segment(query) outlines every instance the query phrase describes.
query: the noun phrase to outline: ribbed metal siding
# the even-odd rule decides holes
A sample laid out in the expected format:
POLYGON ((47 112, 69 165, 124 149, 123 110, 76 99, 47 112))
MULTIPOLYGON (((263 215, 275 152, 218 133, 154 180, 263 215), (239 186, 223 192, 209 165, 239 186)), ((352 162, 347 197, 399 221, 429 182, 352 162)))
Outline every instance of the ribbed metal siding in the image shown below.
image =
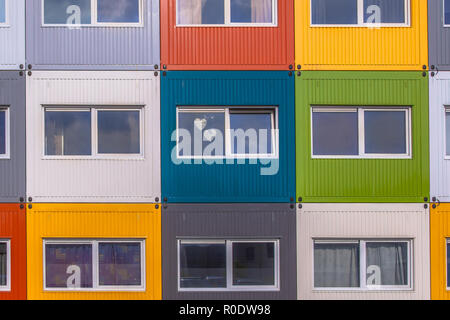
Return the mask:
POLYGON ((11 291, 0 291, 0 300, 25 300, 27 296, 26 255, 26 223, 25 207, 21 208, 19 204, 0 204, 0 239, 6 239, 10 240, 11 258, 11 291))
POLYGON ((163 197, 170 202, 285 202, 294 201, 295 192, 294 115, 294 75, 290 76, 288 72, 258 72, 254 71, 242 72, 227 71, 209 72, 178 72, 169 72, 161 78, 162 128, 162 179, 163 197), (174 164, 171 159, 171 153, 176 141, 171 141, 171 135, 176 127, 176 106, 247 106, 278 106, 279 146, 279 172, 275 175, 261 175, 261 168, 269 166, 258 163, 254 164, 237 164, 235 160, 233 164, 193 164, 174 164))
MULTIPOLYGON (((384 27, 378 28, 356 27, 310 27, 310 0, 295 1, 295 9, 296 65, 301 65, 302 70, 422 70, 423 66, 427 66, 428 61, 427 30, 427 5, 426 0, 410 0, 411 6, 411 21, 409 27, 384 27)), ((438 3, 442 0, 430 0, 438 3)))
POLYGON ((446 138, 445 107, 450 105, 450 72, 438 72, 435 77, 430 77, 430 93, 429 97, 430 103, 429 107, 430 117, 430 196, 435 197, 442 202, 450 202, 450 160, 445 159, 446 153, 446 138))
POLYGON ((160 58, 159 7, 159 0, 143 0, 144 27, 83 27, 79 29, 70 29, 66 27, 42 27, 42 0, 27 1, 26 12, 26 37, 27 41, 26 50, 27 65, 31 64, 33 69, 48 70, 66 70, 70 69, 91 70, 153 70, 156 64, 159 68, 160 58))
POLYGON ((25 0, 8 0, 8 10, 7 15, 10 23, 6 27, 0 26, 0 70, 19 70, 21 65, 25 65, 25 0))
POLYGON ((297 184, 297 197, 302 197, 303 202, 423 202, 425 197, 429 198, 428 89, 428 77, 419 72, 347 72, 339 71, 333 72, 317 71, 315 72, 302 72, 302 76, 296 77, 296 96, 297 184), (311 159, 311 105, 378 106, 412 106, 411 118, 412 128, 412 159, 311 159))
POLYGON ((161 299, 161 209, 152 204, 129 204, 123 205, 103 204, 99 205, 91 204, 33 204, 32 208, 27 210, 27 240, 28 248, 27 252, 28 262, 27 272, 28 276, 28 300, 80 300, 84 299, 93 300, 140 300, 161 299), (134 292, 130 291, 103 291, 99 292, 65 291, 44 291, 43 274, 43 239, 52 239, 60 239, 70 238, 87 239, 145 239, 145 251, 146 257, 145 266, 146 286, 145 291, 134 292))
POLYGON ((27 195, 37 202, 154 202, 156 197, 161 198, 160 147, 160 77, 149 71, 135 72, 123 71, 119 72, 69 71, 35 71, 27 79, 27 182, 27 195), (144 159, 65 159, 53 160, 43 159, 43 105, 106 106, 144 106, 142 115, 144 119, 144 159))
POLYGON ((447 276, 447 267, 448 263, 447 258, 447 250, 446 243, 450 236, 450 204, 446 203, 442 203, 433 208, 430 209, 431 220, 430 218, 431 241, 430 245, 431 257, 431 300, 450 300, 450 291, 447 290, 447 276))
POLYGON ((428 0, 428 26, 429 48, 429 65, 441 70, 450 70, 450 27, 444 27, 444 21, 443 4, 444 0, 428 0))
POLYGON ((298 299, 341 299, 345 300, 352 299, 384 299, 388 300, 409 299, 430 299, 430 281, 429 210, 424 208, 424 204, 304 204, 302 209, 298 209, 297 222, 297 251, 298 271, 298 299), (404 291, 381 291, 377 290, 371 291, 335 291, 313 290, 313 242, 314 238, 366 239, 392 239, 397 238, 412 239, 413 243, 412 268, 412 290, 404 291))
POLYGON ((25 194, 26 179, 25 174, 26 169, 25 148, 25 76, 20 76, 18 71, 4 71, 0 73, 0 106, 5 106, 9 107, 10 123, 10 159, 0 159, 0 202, 5 202, 9 203, 14 202, 18 203, 21 197, 24 198, 25 194))
POLYGON ((166 0, 161 2, 161 64, 166 66, 168 70, 289 70, 289 66, 293 67, 294 59, 294 17, 293 13, 294 5, 294 0, 278 0, 278 27, 176 27, 176 0, 166 0))
POLYGON ((170 204, 162 210, 162 241, 163 299, 210 299, 231 300, 266 299, 270 300, 279 299, 296 299, 296 237, 295 208, 288 204, 170 204), (179 238, 210 239, 280 239, 280 290, 276 292, 261 291, 249 292, 178 292, 178 271, 177 242, 179 238))

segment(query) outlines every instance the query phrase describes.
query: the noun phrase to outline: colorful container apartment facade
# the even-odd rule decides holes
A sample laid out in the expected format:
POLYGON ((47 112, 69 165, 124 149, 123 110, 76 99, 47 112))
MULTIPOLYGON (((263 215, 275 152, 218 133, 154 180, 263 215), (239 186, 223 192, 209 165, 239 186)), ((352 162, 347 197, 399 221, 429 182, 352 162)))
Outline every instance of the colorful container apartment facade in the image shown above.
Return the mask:
POLYGON ((450 0, 0 0, 0 299, 56 300, 111 299, 115 300, 208 299, 240 300, 255 299, 449 299, 450 183, 450 17, 450 0))

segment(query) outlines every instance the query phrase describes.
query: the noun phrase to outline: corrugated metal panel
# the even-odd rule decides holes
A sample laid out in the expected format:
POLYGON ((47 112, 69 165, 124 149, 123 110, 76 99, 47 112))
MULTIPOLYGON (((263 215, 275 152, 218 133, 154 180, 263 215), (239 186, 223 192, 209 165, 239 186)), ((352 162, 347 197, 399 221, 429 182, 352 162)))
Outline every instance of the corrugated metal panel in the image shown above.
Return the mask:
POLYGON ((304 204, 302 209, 298 209, 297 220, 297 234, 298 288, 298 299, 305 299, 381 299, 385 300, 412 299, 430 299, 429 210, 424 208, 424 204, 304 204), (390 239, 395 238, 412 239, 413 245, 413 262, 412 269, 413 275, 412 290, 402 291, 382 291, 378 290, 368 291, 335 291, 313 290, 313 238, 370 239, 390 239))
POLYGON ((159 76, 155 76, 153 72, 140 72, 122 71, 118 72, 72 71, 34 71, 31 77, 27 77, 27 182, 27 197, 32 197, 33 202, 154 202, 156 197, 161 198, 160 169, 160 83, 159 76), (143 106, 144 128, 144 159, 91 159, 83 160, 77 159, 49 160, 43 158, 43 105, 60 105, 143 106))
POLYGON ((431 257, 431 299, 436 300, 450 300, 450 291, 447 290, 447 268, 448 264, 447 257, 448 255, 446 246, 446 242, 450 237, 450 204, 446 203, 442 203, 430 209, 431 220, 430 218, 431 241, 430 245, 431 257))
POLYGON ((170 204, 163 208, 162 223, 162 241, 163 299, 211 299, 230 300, 267 299, 271 300, 278 299, 296 299, 296 252, 295 207, 288 204, 170 204), (177 267, 178 263, 177 250, 177 242, 179 238, 214 239, 280 239, 280 290, 275 292, 266 292, 262 291, 252 292, 178 292, 177 267))
POLYGON ((11 291, 0 291, 0 300, 24 300, 27 298, 26 255, 26 221, 25 207, 21 208, 19 204, 0 204, 0 239, 6 239, 10 240, 11 272, 11 291))
POLYGON ((27 1, 26 12, 26 37, 27 41, 26 50, 27 65, 31 64, 33 69, 48 70, 152 70, 156 64, 159 69, 160 57, 159 6, 159 0, 143 0, 144 27, 83 27, 79 29, 70 29, 66 27, 42 27, 42 0, 27 1))
POLYGON ((303 72, 296 80, 296 90, 297 196, 306 202, 420 202, 429 197, 428 87, 428 77, 419 72, 351 72, 339 71, 333 72, 318 71, 314 72, 303 72), (312 159, 311 154, 311 105, 377 106, 412 106, 412 159, 312 159))
POLYGON ((430 91, 429 99, 430 103, 429 107, 430 117, 430 197, 436 197, 443 202, 450 202, 450 160, 445 159, 446 153, 446 140, 445 107, 450 105, 450 72, 439 72, 434 77, 430 77, 429 85, 430 91))
POLYGON ((424 65, 427 66, 428 61, 427 18, 427 4, 425 0, 411 0, 411 18, 410 27, 387 27, 377 28, 355 27, 310 27, 310 0, 295 1, 296 65, 301 65, 302 70, 422 70, 424 65))
POLYGON ((24 66, 25 62, 25 0, 8 0, 7 9, 8 26, 0 27, 0 51, 0 70, 20 70, 20 65, 24 66))
POLYGON ((278 0, 278 27, 176 27, 176 0, 161 1, 161 64, 171 70, 288 70, 293 67, 294 59, 294 17, 293 12, 294 0, 278 0))
POLYGON ((33 204, 32 209, 27 209, 27 241, 28 249, 27 253, 28 261, 28 299, 33 300, 103 299, 101 300, 129 299, 136 300, 161 299, 161 209, 152 204, 145 205, 133 204, 121 205, 105 204, 101 205, 87 204, 33 204), (62 292, 44 291, 43 276, 43 239, 51 238, 74 238, 95 239, 99 238, 130 239, 136 238, 145 239, 146 264, 146 290, 141 292, 115 292, 111 291, 93 292, 82 292, 78 291, 62 292))
POLYGON ((444 0, 428 0, 428 26, 429 48, 429 63, 430 67, 434 66, 440 70, 450 70, 450 28, 444 27, 444 23, 443 19, 444 15, 443 8, 443 4, 444 0))
POLYGON ((25 77, 19 75, 19 71, 4 71, 0 73, 0 106, 6 106, 9 108, 10 126, 9 137, 10 135, 10 155, 9 159, 0 159, 0 202, 14 203, 18 203, 20 199, 25 197, 25 187, 26 183, 25 170, 26 169, 25 156, 25 77))
MULTIPOLYGON (((295 192, 294 115, 294 76, 287 71, 273 72, 264 72, 250 71, 246 72, 224 71, 213 72, 209 71, 178 72, 166 72, 161 81, 162 121, 162 179, 163 197, 169 202, 189 203, 194 202, 285 202, 294 201, 295 192), (278 106, 279 148, 279 170, 273 175, 261 175, 261 169, 269 166, 258 161, 257 164, 237 164, 237 161, 232 161, 233 164, 207 164, 203 162, 199 164, 174 164, 171 159, 172 150, 175 145, 175 141, 171 141, 171 136, 176 127, 176 106, 247 106, 278 106)), ((273 169, 277 166, 272 164, 273 169)))

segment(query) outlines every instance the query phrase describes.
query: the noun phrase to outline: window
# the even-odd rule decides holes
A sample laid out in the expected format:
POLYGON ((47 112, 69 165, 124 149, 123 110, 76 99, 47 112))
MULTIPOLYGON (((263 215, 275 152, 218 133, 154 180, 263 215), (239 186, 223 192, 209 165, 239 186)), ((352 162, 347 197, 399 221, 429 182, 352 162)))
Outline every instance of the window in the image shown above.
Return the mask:
POLYGON ((312 107, 312 158, 411 158, 411 131, 410 108, 384 107, 312 107))
POLYGON ((43 0, 43 25, 52 26, 65 26, 69 25, 82 26, 141 26, 142 22, 142 0, 118 0, 114 1, 106 0, 43 0))
POLYGON ((277 0, 177 0, 177 25, 180 26, 271 26, 276 26, 277 0))
POLYGON ((224 290, 278 290, 279 278, 279 246, 277 240, 270 241, 236 240, 179 240, 179 291, 224 290))
POLYGON ((408 26, 410 13, 410 0, 311 0, 311 26, 369 26, 373 25, 384 26, 408 26))
POLYGON ((7 23, 7 10, 8 0, 0 0, 0 26, 2 25, 6 25, 7 23))
POLYGON ((0 107, 0 159, 8 159, 9 157, 9 109, 7 108, 0 107))
POLYGON ((68 108, 46 107, 44 112, 45 132, 45 145, 44 155, 50 157, 79 156, 94 156, 98 157, 107 156, 142 156, 142 136, 141 109, 128 108, 124 109, 94 108, 68 108))
POLYGON ((445 111, 445 129, 446 127, 445 140, 446 144, 445 149, 445 158, 450 159, 450 108, 446 108, 445 111))
POLYGON ((324 290, 343 289, 372 290, 386 290, 411 289, 411 242, 406 240, 317 240, 314 243, 314 288, 324 290))
POLYGON ((0 291, 9 291, 11 286, 10 283, 11 266, 10 263, 10 244, 9 240, 4 240, 0 239, 0 291))
POLYGON ((44 250, 45 290, 144 290, 145 286, 145 244, 143 240, 44 240, 44 250))
POLYGON ((276 108, 256 108, 213 107, 207 109, 191 107, 177 107, 177 153, 179 158, 221 158, 225 157, 236 158, 278 158, 278 145, 277 112, 276 108))
POLYGON ((443 0, 443 11, 444 17, 443 15, 444 26, 446 27, 450 27, 450 0, 443 0))
POLYGON ((447 265, 447 290, 450 290, 450 240, 448 239, 446 239, 446 247, 447 265))

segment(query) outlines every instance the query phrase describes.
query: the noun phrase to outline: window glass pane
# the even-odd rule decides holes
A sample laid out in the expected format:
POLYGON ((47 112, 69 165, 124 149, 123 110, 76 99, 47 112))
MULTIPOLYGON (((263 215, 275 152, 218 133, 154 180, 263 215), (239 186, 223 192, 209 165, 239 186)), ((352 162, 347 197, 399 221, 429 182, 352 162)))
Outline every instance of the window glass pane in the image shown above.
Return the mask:
POLYGON ((392 243, 386 242, 368 242, 366 245, 366 252, 367 268, 366 272, 367 276, 367 285, 408 285, 408 244, 405 242, 392 243))
POLYGON ((407 152, 406 131, 406 122, 405 111, 364 111, 365 135, 365 153, 382 154, 404 154, 407 152))
POLYGON ((92 248, 90 244, 47 244, 45 252, 46 253, 45 262, 46 288, 92 288, 92 248))
POLYGON ((98 247, 99 253, 99 285, 122 286, 137 286, 141 285, 141 243, 100 243, 98 247))
POLYGON ((7 244, 5 243, 0 243, 0 286, 6 286, 7 284, 7 244))
POLYGON ((98 152, 102 154, 140 154, 140 111, 98 111, 98 152))
POLYGON ((0 155, 5 154, 6 154, 6 112, 0 110, 0 155))
POLYGON ((231 141, 231 149, 234 154, 268 154, 272 153, 272 113, 232 113, 230 110, 230 127, 232 136, 231 141))
POLYGON ((446 25, 450 25, 450 0, 444 0, 444 24, 446 25))
POLYGON ((314 287, 319 288, 344 288, 359 287, 360 283, 359 268, 360 268, 359 243, 314 243, 314 287))
POLYGON ((180 246, 180 288, 226 288, 226 248, 225 243, 221 244, 182 244, 180 246))
POLYGON ((224 0, 178 0, 177 5, 178 24, 194 25, 205 24, 224 24, 224 0))
POLYGON ((97 0, 97 18, 98 22, 123 23, 139 23, 139 0, 117 0, 113 1, 109 0, 97 0))
POLYGON ((405 23, 405 0, 364 0, 364 22, 373 23, 405 23))
POLYGON ((45 155, 91 155, 91 115, 90 111, 45 111, 45 155))
POLYGON ((273 21, 272 14, 272 0, 230 0, 231 10, 231 22, 236 23, 270 23, 273 21))
POLYGON ((91 24, 91 0, 44 0, 44 24, 91 24))
POLYGON ((338 1, 334 0, 311 0, 311 5, 312 15, 311 13, 312 24, 358 24, 357 13, 357 0, 342 0, 338 1))
POLYGON ((445 111, 446 131, 446 155, 450 155, 450 112, 445 111))
POLYGON ((359 155, 358 144, 358 112, 313 112, 313 151, 314 155, 359 155))
POLYGON ((450 243, 447 242, 447 248, 446 246, 447 256, 447 287, 450 287, 450 243))
POLYGON ((238 243, 234 242, 232 246, 233 250, 233 285, 238 286, 271 286, 275 285, 275 247, 274 243, 238 243))
POLYGON ((6 0, 0 0, 0 23, 5 23, 6 21, 6 0))
POLYGON ((181 156, 202 156, 206 146, 216 141, 221 142, 217 149, 212 150, 208 155, 215 156, 223 156, 225 152, 223 140, 225 129, 225 116, 224 112, 186 112, 180 111, 178 114, 178 129, 183 129, 189 132, 190 137, 180 135, 179 145, 184 145, 183 139, 190 138, 191 145, 190 150, 180 149, 178 154, 181 156))

